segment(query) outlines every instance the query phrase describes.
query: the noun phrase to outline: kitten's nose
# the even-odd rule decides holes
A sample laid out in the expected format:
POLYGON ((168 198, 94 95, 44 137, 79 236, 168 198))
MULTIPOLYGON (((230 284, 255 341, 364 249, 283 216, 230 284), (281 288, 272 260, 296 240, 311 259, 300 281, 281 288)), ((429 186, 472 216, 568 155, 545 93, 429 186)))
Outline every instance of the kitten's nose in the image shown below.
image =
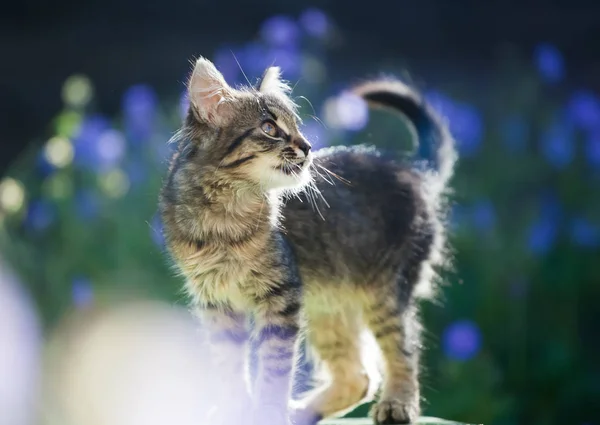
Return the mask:
POLYGON ((310 143, 303 138, 298 138, 294 139, 293 144, 297 147, 303 152, 305 157, 307 157, 311 148, 312 147, 310 143))

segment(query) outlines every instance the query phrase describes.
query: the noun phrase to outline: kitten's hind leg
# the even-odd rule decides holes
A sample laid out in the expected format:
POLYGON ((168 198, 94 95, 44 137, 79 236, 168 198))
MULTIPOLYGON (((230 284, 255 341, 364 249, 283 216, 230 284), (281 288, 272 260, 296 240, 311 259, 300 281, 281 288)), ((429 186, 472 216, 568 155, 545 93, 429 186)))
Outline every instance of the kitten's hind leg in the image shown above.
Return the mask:
POLYGON ((364 400, 368 392, 369 380, 362 363, 360 347, 361 324, 355 314, 332 313, 328 314, 308 315, 307 341, 316 354, 318 365, 327 376, 325 382, 313 390, 300 402, 295 414, 295 423, 299 425, 307 425, 316 423, 320 419, 347 411, 354 407, 364 400))
POLYGON ((387 300, 383 300, 371 310, 367 317, 368 323, 380 348, 383 359, 383 383, 378 401, 373 407, 371 413, 376 424, 393 424, 412 423, 417 419, 420 413, 420 407, 418 375, 418 324, 415 312, 412 307, 402 311, 397 304, 397 299, 390 296, 387 300))

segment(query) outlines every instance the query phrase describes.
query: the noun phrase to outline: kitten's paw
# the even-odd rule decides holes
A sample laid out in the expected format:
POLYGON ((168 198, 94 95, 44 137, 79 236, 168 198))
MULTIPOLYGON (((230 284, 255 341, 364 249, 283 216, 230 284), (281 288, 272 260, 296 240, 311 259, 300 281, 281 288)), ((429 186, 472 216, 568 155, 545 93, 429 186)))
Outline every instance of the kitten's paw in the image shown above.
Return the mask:
POLYGON ((393 400, 381 400, 371 408, 371 415, 376 425, 377 424, 407 424, 416 422, 419 416, 419 410, 418 403, 407 403, 400 400, 391 399, 393 400))
POLYGON ((318 413, 314 411, 308 407, 302 408, 296 408, 292 410, 291 417, 291 421, 293 425, 316 425, 323 417, 318 413))

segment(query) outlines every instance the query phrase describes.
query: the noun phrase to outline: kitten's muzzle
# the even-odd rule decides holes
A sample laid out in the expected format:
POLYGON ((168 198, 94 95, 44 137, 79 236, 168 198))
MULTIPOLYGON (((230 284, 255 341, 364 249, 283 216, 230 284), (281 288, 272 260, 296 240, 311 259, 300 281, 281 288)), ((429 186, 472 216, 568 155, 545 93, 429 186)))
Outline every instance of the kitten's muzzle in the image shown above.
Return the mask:
POLYGON ((296 138, 292 141, 292 145, 297 148, 304 154, 304 158, 308 157, 310 151, 312 147, 310 143, 306 140, 303 138, 296 138))

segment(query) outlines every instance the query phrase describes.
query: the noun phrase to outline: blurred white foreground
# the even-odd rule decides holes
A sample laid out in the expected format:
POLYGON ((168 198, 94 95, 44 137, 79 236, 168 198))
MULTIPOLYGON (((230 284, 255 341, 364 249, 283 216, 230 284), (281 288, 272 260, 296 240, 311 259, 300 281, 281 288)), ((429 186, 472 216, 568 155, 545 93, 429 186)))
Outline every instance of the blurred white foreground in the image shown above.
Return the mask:
POLYGON ((197 325, 187 311, 156 302, 138 302, 105 309, 79 311, 67 318, 50 339, 45 371, 43 425, 162 425, 167 424, 188 425, 202 425, 205 421, 206 413, 212 404, 210 398, 213 378, 202 347, 197 325))

